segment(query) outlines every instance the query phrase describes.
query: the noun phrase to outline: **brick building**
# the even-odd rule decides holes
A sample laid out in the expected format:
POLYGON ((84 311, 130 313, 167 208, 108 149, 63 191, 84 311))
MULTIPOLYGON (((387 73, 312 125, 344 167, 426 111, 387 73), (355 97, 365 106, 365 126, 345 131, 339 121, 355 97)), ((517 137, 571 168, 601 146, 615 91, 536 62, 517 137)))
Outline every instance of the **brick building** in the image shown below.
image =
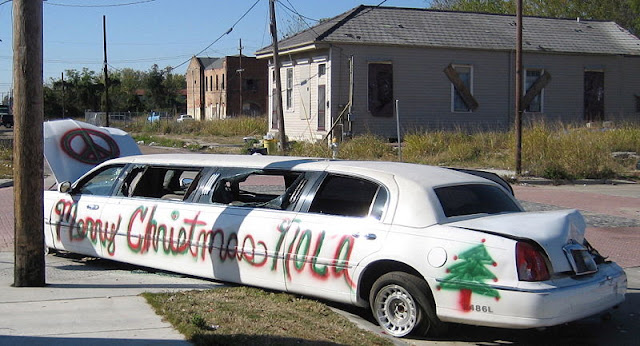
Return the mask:
POLYGON ((268 94, 267 89, 267 61, 245 56, 207 57, 197 57, 193 56, 186 72, 187 90, 187 113, 192 115, 199 120, 211 120, 242 115, 257 116, 266 116, 268 94))

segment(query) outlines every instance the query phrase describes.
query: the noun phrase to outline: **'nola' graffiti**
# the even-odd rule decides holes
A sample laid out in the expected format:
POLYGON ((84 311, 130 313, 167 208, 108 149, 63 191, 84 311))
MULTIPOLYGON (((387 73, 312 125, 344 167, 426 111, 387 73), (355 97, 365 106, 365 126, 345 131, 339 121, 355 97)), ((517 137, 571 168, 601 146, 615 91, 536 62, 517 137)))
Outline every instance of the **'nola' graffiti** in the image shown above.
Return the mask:
POLYGON ((490 271, 486 267, 487 265, 496 266, 498 265, 490 256, 484 244, 485 240, 483 238, 482 243, 463 252, 459 256, 454 256, 454 260, 462 261, 449 266, 446 271, 449 275, 442 279, 437 287, 438 290, 443 289, 460 290, 460 294, 458 303, 461 310, 468 312, 472 310, 471 297, 472 293, 493 297, 498 301, 500 298, 499 292, 488 285, 483 281, 490 280, 497 282, 498 278, 490 271))
MULTIPOLYGON (((274 232, 267 233, 275 236, 275 247, 270 251, 265 240, 256 239, 252 234, 247 233, 239 236, 237 232, 208 226, 207 222, 201 218, 200 211, 191 217, 180 217, 180 212, 175 210, 171 212, 170 223, 163 223, 156 217, 157 207, 138 206, 130 215, 126 224, 126 235, 127 247, 131 252, 141 255, 152 252, 168 255, 187 255, 196 260, 204 261, 209 257, 223 263, 227 261, 239 261, 255 267, 263 267, 271 261, 270 270, 277 271, 281 260, 286 278, 291 282, 293 273, 309 272, 316 280, 342 279, 352 290, 356 286, 351 277, 348 270, 355 239, 348 234, 335 239, 328 240, 324 230, 315 232, 309 229, 304 229, 302 221, 298 219, 281 221, 274 232)), ((102 246, 110 256, 116 256, 116 236, 120 231, 123 217, 119 214, 117 222, 111 222, 87 216, 77 219, 77 204, 71 201, 59 200, 53 209, 58 221, 54 220, 57 240, 60 241, 64 230, 69 236, 68 241, 77 242, 88 240, 97 246, 102 246)))

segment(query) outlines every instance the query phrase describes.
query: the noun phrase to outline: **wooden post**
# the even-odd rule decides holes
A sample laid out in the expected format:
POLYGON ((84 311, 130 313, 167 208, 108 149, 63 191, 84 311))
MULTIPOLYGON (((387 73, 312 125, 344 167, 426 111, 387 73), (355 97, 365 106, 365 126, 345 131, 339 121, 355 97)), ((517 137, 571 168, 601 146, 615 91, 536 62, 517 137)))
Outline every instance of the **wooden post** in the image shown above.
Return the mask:
POLYGON ((522 92, 523 86, 522 53, 522 0, 517 0, 516 13, 517 28, 516 35, 516 55, 515 68, 516 72, 515 77, 515 131, 516 147, 515 172, 517 176, 521 176, 522 166, 522 92))
POLYGON ((64 73, 61 73, 62 94, 62 118, 65 118, 66 113, 65 108, 65 96, 64 73))
POLYGON ((43 93, 43 0, 13 0, 13 62, 14 102, 13 106, 15 122, 13 151, 14 155, 14 230, 15 234, 14 251, 14 287, 36 287, 45 285, 44 239, 43 224, 43 93))
POLYGON ((277 34, 277 29, 275 13, 275 7, 274 0, 269 0, 270 6, 270 13, 271 31, 273 43, 273 61, 275 74, 276 90, 276 104, 274 105, 276 108, 276 115, 278 116, 279 142, 283 152, 287 151, 287 144, 285 130, 285 125, 282 104, 282 92, 280 72, 279 56, 277 34))

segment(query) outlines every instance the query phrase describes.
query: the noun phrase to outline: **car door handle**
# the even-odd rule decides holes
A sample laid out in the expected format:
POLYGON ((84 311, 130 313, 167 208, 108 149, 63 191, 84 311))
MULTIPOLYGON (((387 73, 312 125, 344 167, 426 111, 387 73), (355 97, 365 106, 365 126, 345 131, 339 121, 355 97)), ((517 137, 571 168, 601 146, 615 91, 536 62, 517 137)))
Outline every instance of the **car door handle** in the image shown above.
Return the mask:
POLYGON ((99 205, 87 205, 86 208, 90 210, 97 210, 99 209, 99 205))
MULTIPOLYGON (((378 237, 375 234, 371 233, 364 235, 364 238, 368 240, 374 240, 378 237)), ((360 234, 359 233, 355 233, 351 235, 353 236, 351 237, 355 238, 359 238, 360 236, 360 234)))

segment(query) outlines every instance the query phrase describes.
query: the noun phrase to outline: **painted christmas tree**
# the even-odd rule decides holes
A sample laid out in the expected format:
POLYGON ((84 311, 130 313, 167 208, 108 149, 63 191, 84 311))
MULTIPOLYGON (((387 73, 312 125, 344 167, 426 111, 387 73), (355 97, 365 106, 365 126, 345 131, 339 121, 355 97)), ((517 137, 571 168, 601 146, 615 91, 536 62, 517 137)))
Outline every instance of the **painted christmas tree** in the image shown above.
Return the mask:
POLYGON ((437 289, 460 289, 459 307, 464 311, 470 311, 471 307, 471 294, 474 293, 492 297, 499 301, 500 296, 498 291, 492 288, 483 281, 487 280, 498 281, 497 277, 485 267, 488 265, 497 266, 497 264, 491 257, 487 251, 484 242, 462 253, 458 256, 454 256, 454 260, 462 260, 447 268, 448 275, 443 279, 437 289))

